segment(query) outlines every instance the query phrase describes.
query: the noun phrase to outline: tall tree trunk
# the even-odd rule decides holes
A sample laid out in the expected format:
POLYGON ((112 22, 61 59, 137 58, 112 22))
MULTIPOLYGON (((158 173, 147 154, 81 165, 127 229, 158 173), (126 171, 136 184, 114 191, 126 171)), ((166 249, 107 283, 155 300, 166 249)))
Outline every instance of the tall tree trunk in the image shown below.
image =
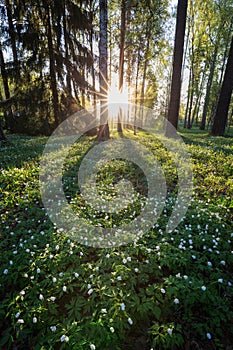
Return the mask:
POLYGON ((125 44, 126 26, 126 0, 122 0, 121 3, 121 18, 120 37, 120 47, 119 66, 119 86, 119 90, 121 93, 123 86, 124 68, 124 58, 125 44))
POLYGON ((185 114, 184 124, 184 128, 187 128, 188 121, 188 117, 190 102, 191 91, 192 81, 192 69, 190 69, 189 72, 189 76, 188 93, 186 105, 185 114))
MULTIPOLYGON (((187 129, 190 129, 191 127, 191 118, 193 107, 194 91, 194 85, 193 87, 192 85, 191 90, 190 100, 188 113, 187 120, 187 129)), ((194 81, 194 78, 191 79, 194 81)))
POLYGON ((200 87, 199 86, 197 97, 196 99, 194 108, 191 121, 191 128, 192 126, 196 117, 197 120, 198 116, 198 112, 200 107, 200 103, 202 92, 204 82, 205 78, 205 67, 202 75, 202 77, 200 87))
MULTIPOLYGON (((124 62, 125 44, 126 24, 126 0, 122 0, 121 3, 121 19, 120 38, 120 47, 119 66, 119 81, 118 86, 120 94, 123 90, 124 67, 124 62)), ((117 130, 119 133, 123 133, 122 118, 122 109, 120 109, 118 113, 118 117, 117 130)))
POLYGON ((93 38, 94 34, 93 25, 93 5, 91 1, 91 23, 90 36, 89 41, 90 39, 90 48, 92 60, 91 72, 92 76, 92 82, 93 94, 93 98, 94 110, 96 111, 97 102, 96 95, 96 86, 95 71, 94 62, 95 64, 94 53, 93 38))
MULTIPOLYGON (((213 112, 209 121, 210 127, 211 129, 214 118, 214 117, 216 113, 217 105, 219 98, 222 84, 224 73, 224 71, 226 67, 227 58, 229 49, 227 44, 226 46, 222 62, 221 73, 219 81, 219 87, 217 95, 215 101, 214 105, 213 112)), ((233 22, 233 15, 232 17, 231 24, 229 30, 227 41, 228 42, 230 41, 230 37, 232 32, 233 22)))
POLYGON ((17 51, 16 40, 16 35, 13 23, 12 11, 12 7, 9 0, 5 0, 5 2, 7 13, 8 22, 9 28, 9 32, 11 44, 12 51, 13 55, 14 67, 16 73, 16 77, 18 77, 14 80, 19 81, 20 73, 18 57, 17 51))
MULTIPOLYGON (((81 89, 81 105, 84 109, 86 105, 86 98, 85 100, 86 90, 85 82, 86 80, 86 72, 87 74, 85 64, 83 64, 81 70, 80 68, 80 72, 82 79, 82 83, 80 87, 81 89)), ((85 52, 84 54, 83 59, 83 63, 85 62, 86 58, 85 52)), ((83 40, 84 42, 84 37, 83 40)))
POLYGON ((60 114, 59 105, 59 101, 57 87, 57 83, 55 65, 52 36, 51 19, 51 18, 49 5, 46 3, 47 24, 47 32, 48 42, 49 56, 50 76, 50 83, 52 92, 53 106, 53 110, 54 118, 56 126, 58 126, 60 117, 59 119, 60 114))
MULTIPOLYGON (((5 64, 3 53, 1 43, 0 44, 0 66, 2 79, 3 83, 5 98, 6 100, 10 99, 10 91, 8 82, 8 78, 6 69, 5 64)), ((14 130, 13 116, 11 108, 7 108, 4 112, 5 120, 6 124, 6 128, 13 132, 14 130)))
POLYGON ((137 131, 137 122, 136 124, 137 119, 137 115, 138 107, 137 109, 138 92, 138 82, 139 78, 140 64, 140 47, 138 48, 137 63, 136 75, 135 90, 135 100, 136 104, 134 114, 134 135, 136 135, 137 131))
POLYGON ((216 66, 216 62, 218 50, 218 43, 216 43, 214 51, 213 58, 211 62, 210 71, 207 84, 205 99, 203 110, 202 119, 200 127, 200 130, 204 130, 205 128, 207 115, 209 106, 210 94, 213 80, 215 67, 216 66))
POLYGON ((169 108, 168 111, 168 120, 177 130, 178 123, 180 102, 181 84, 181 76, 183 56, 185 30, 187 9, 187 0, 178 0, 176 26, 175 41, 173 59, 173 68, 171 88, 169 108))
MULTIPOLYGON (((6 138, 4 133, 3 128, 1 124, 1 121, 0 123, 0 141, 6 141, 6 138)), ((3 99, 2 93, 0 89, 0 101, 4 100, 3 99)))
POLYGON ((211 134, 215 136, 223 136, 224 134, 227 121, 228 113, 233 86, 233 35, 232 37, 231 44, 230 48, 226 67, 223 81, 222 85, 219 99, 216 112, 211 130, 211 134))
POLYGON ((100 125, 99 130, 97 136, 97 140, 102 140, 109 139, 110 135, 109 131, 108 118, 107 98, 108 90, 108 64, 107 66, 108 60, 108 50, 107 46, 108 36, 107 30, 108 16, 107 0, 99 0, 100 16, 100 28, 99 51, 99 75, 100 97, 100 125))
POLYGON ((70 65, 69 58, 69 51, 67 33, 67 24, 66 15, 66 11, 65 2, 63 5, 63 31, 64 39, 65 53, 65 57, 66 75, 66 81, 67 89, 69 96, 72 96, 71 79, 70 65))
MULTIPOLYGON (((148 57, 150 45, 150 36, 149 31, 147 31, 146 36, 146 46, 144 62, 143 67, 143 74, 141 90, 140 101, 140 105, 143 106, 145 97, 145 90, 146 78, 148 62, 148 57)), ((141 127, 143 124, 143 120, 144 116, 143 114, 144 110, 145 109, 141 108, 140 115, 140 121, 141 127)), ((147 29, 149 29, 148 27, 147 29)))

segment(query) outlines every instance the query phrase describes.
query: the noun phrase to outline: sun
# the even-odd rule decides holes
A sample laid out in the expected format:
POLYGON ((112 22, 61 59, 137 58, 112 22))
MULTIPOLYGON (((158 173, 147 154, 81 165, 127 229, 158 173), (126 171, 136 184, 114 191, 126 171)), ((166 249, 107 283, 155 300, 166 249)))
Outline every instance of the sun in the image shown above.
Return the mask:
POLYGON ((119 91, 115 82, 112 82, 111 86, 109 87, 108 96, 108 104, 127 104, 128 102, 128 92, 126 87, 123 88, 122 91, 119 91))

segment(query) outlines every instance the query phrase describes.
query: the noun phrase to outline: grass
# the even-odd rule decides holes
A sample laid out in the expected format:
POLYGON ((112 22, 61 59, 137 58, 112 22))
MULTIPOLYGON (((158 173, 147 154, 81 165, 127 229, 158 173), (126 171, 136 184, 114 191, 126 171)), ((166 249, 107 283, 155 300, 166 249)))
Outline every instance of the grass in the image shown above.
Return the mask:
MULTIPOLYGON (((168 189, 165 206, 157 222, 140 238, 120 247, 96 249, 79 242, 60 230, 50 221, 41 198, 39 184, 40 160, 47 138, 8 135, 9 143, 0 145, 1 174, 0 179, 0 247, 1 251, 0 262, 0 349, 72 349, 76 350, 95 349, 107 350, 154 349, 230 349, 233 342, 233 312, 232 308, 233 288, 233 245, 232 215, 233 201, 233 138, 215 138, 196 131, 180 129, 180 133, 192 158, 194 193, 185 217, 172 233, 166 233, 165 228, 170 216, 177 193, 178 179, 172 158, 162 144, 150 136, 140 133, 135 137, 129 132, 126 137, 139 141, 156 156, 162 166, 168 189)), ((140 169, 131 163, 120 160, 110 161, 98 173, 99 194, 115 198, 114 185, 124 178, 132 182, 138 195, 133 203, 118 213, 107 216, 84 201, 77 185, 77 172, 84 153, 93 145, 93 139, 85 137, 72 148, 65 164, 63 178, 63 186, 67 198, 74 211, 95 225, 100 224, 105 227, 114 227, 124 222, 128 222, 139 215, 147 189, 147 181, 140 169)))

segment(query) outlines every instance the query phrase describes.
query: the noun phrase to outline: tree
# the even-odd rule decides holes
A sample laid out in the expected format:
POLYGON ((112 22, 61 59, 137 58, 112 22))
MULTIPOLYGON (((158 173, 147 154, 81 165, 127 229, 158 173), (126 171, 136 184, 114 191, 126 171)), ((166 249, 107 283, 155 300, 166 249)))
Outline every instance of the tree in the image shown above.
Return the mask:
POLYGON ((45 6, 47 21, 46 25, 47 29, 47 36, 49 55, 49 59, 50 77, 50 81, 52 93, 53 101, 53 108, 54 118, 56 125, 57 126, 58 126, 60 118, 59 99, 58 95, 57 82, 55 66, 54 52, 52 36, 51 14, 51 10, 49 6, 45 0, 45 6))
MULTIPOLYGON (((3 54, 1 42, 0 44, 0 67, 3 84, 5 96, 6 101, 7 100, 9 100, 11 96, 10 95, 10 91, 9 87, 8 80, 7 72, 3 54)), ((9 106, 5 108, 4 107, 4 111, 6 126, 10 131, 14 131, 13 118, 12 111, 10 107, 9 106)))
POLYGON ((185 67, 189 70, 189 80, 187 98, 187 105, 185 115, 185 123, 186 127, 192 127, 193 121, 200 122, 200 129, 205 129, 206 123, 210 124, 215 113, 220 91, 217 86, 221 87, 223 74, 225 70, 233 24, 232 9, 232 0, 207 0, 203 2, 202 0, 190 0, 187 13, 188 27, 188 39, 186 42, 190 48, 189 53, 185 58, 189 65, 185 67))
MULTIPOLYGON (((119 64, 119 70, 118 74, 119 78, 118 88, 120 93, 121 93, 123 89, 124 73, 124 66, 125 46, 126 26, 126 0, 121 0, 121 16, 120 35, 120 45, 119 64)), ((122 110, 120 109, 118 113, 118 120, 117 129, 119 133, 123 133, 122 118, 122 110)))
POLYGON ((14 67, 16 75, 16 79, 19 79, 20 72, 19 65, 17 49, 16 40, 16 35, 14 25, 13 23, 12 8, 11 4, 9 0, 5 0, 5 2, 7 13, 8 22, 9 28, 9 32, 11 44, 12 54, 13 52, 14 67))
POLYGON ((232 37, 231 44, 230 48, 226 67, 223 81, 219 98, 216 112, 211 130, 211 134, 215 136, 223 136, 224 134, 227 121, 228 113, 233 87, 233 35, 232 37))
POLYGON ((14 132, 40 133, 48 126, 47 133, 71 113, 71 102, 75 97, 77 104, 88 90, 91 84, 87 77, 93 66, 89 36, 90 34, 95 41, 96 35, 92 29, 92 19, 89 9, 90 0, 83 0, 78 2, 71 0, 56 0, 52 1, 38 0, 32 1, 0 0, 0 19, 1 53, 1 74, 0 78, 2 82, 4 100, 0 102, 0 108, 9 112, 11 107, 13 112, 18 109, 22 117, 19 123, 13 123, 14 131, 10 125, 10 114, 5 112, 6 126, 14 132), (7 83, 10 88, 9 94, 7 90, 7 83))
POLYGON ((108 19, 108 13, 107 0, 99 0, 100 14, 100 20, 99 25, 100 29, 99 48, 99 75, 100 97, 100 125, 97 137, 97 140, 102 140, 109 139, 110 135, 109 133, 108 116, 107 102, 108 86, 108 33, 107 29, 108 19))
POLYGON ((181 77, 183 54, 184 40, 186 20, 187 8, 187 0, 178 0, 177 16, 176 23, 175 41, 173 59, 173 67, 171 89, 170 96, 170 100, 168 112, 168 121, 177 129, 178 124, 179 112, 180 101, 181 85, 181 77))

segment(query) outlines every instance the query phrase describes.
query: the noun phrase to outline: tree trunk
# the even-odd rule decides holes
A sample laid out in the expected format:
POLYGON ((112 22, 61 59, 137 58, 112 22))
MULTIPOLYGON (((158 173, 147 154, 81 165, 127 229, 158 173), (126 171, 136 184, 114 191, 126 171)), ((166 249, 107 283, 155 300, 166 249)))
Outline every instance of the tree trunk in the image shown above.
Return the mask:
POLYGON ((12 14, 12 8, 9 0, 5 0, 5 2, 7 13, 8 22, 9 28, 9 32, 11 44, 12 51, 13 55, 14 67, 16 73, 16 77, 15 81, 19 81, 20 73, 18 57, 16 43, 16 34, 14 28, 12 14))
POLYGON ((50 76, 50 82, 52 93, 53 104, 53 108, 54 118, 56 126, 60 125, 59 124, 59 117, 60 113, 59 108, 59 103, 57 87, 57 83, 55 65, 54 55, 53 46, 52 35, 51 20, 50 9, 48 4, 46 4, 47 24, 48 47, 49 51, 49 56, 50 76))
MULTIPOLYGON (((187 129, 190 129, 191 127, 191 121, 192 109, 193 105, 194 93, 194 86, 192 86, 191 89, 190 101, 188 113, 187 122, 187 129)), ((192 80, 194 81, 194 79, 192 76, 192 80)), ((193 83, 194 85, 194 82, 193 83)))
POLYGON ((233 87, 233 37, 232 35, 231 46, 229 52, 228 58, 221 90, 219 99, 216 112, 211 130, 211 134, 215 136, 223 136, 224 134, 227 121, 228 113, 233 87))
MULTIPOLYGON (((137 63, 136 75, 135 90, 135 100, 137 106, 138 94, 138 81, 139 77, 140 63, 140 47, 138 48, 137 63)), ((134 116, 134 135, 138 134, 137 133, 137 113, 138 109, 136 105, 135 107, 134 116)))
MULTIPOLYGON (((126 0, 122 0, 121 3, 121 19, 120 38, 120 47, 119 66, 119 92, 121 93, 123 90, 124 67, 124 58, 125 44, 126 24, 126 0)), ((123 133, 122 118, 122 110, 120 109, 118 116, 117 130, 119 133, 123 133)))
MULTIPOLYGON (((148 62, 148 57, 150 45, 150 37, 149 30, 148 30, 146 34, 146 46, 144 62, 143 67, 143 74, 141 90, 140 101, 140 105, 143 106, 145 97, 145 90, 146 78, 148 62)), ((140 115, 140 125, 142 128, 144 115, 144 110, 145 109, 141 108, 140 115)), ((146 28, 148 29, 150 28, 146 28)))
MULTIPOLYGON (((216 99, 214 104, 213 113, 211 114, 211 118, 209 122, 211 130, 212 126, 215 114, 216 114, 217 104, 219 99, 221 88, 222 83, 224 74, 224 72, 226 65, 228 53, 229 49, 227 44, 226 46, 222 62, 221 73, 219 81, 219 87, 216 99)), ((229 29, 228 38, 227 42, 229 42, 232 31, 233 23, 233 15, 232 17, 231 24, 229 29)))
POLYGON ((108 119, 107 97, 108 91, 108 76, 107 72, 108 54, 107 44, 108 36, 107 30, 108 16, 107 0, 99 0, 100 14, 100 28, 99 51, 99 75, 100 97, 100 125, 99 130, 97 136, 97 140, 105 140, 110 138, 108 119))
POLYGON ((200 109, 200 103, 202 92, 204 82, 205 78, 205 67, 202 75, 202 77, 200 87, 198 91, 197 97, 195 103, 194 109, 193 111, 191 123, 191 128, 193 124, 196 117, 196 121, 198 117, 199 107, 200 109))
MULTIPOLYGON (((0 141, 6 141, 6 138, 4 133, 3 128, 1 124, 1 121, 0 123, 0 141)), ((0 101, 4 100, 3 99, 3 97, 0 89, 0 101)), ((0 48, 1 50, 1 45, 0 48)))
POLYGON ((191 83, 192 77, 192 69, 190 69, 189 72, 189 77, 188 92, 187 100, 186 105, 185 113, 184 128, 187 128, 188 118, 189 107, 190 103, 191 89, 192 81, 191 83))
POLYGON ((71 79, 70 65, 69 58, 69 51, 67 35, 67 28, 66 15, 66 11, 65 2, 63 5, 63 31, 64 39, 65 53, 65 57, 66 75, 66 81, 67 89, 69 96, 72 96, 71 79))
POLYGON ((92 1, 91 4, 91 21, 90 38, 90 46, 92 61, 91 71, 92 77, 92 82, 93 94, 93 98, 94 110, 96 111, 97 102, 96 95, 96 86, 95 73, 95 69, 94 65, 95 61, 94 56, 93 37, 94 36, 93 23, 93 14, 92 1))
POLYGON ((209 104, 211 88, 213 80, 215 67, 216 63, 217 56, 218 50, 218 43, 216 43, 216 46, 215 46, 213 58, 211 64, 210 71, 207 84, 205 100, 204 105, 202 119, 200 127, 200 130, 204 130, 205 129, 207 113, 208 113, 209 104))
POLYGON ((181 76, 183 55, 185 30, 187 9, 187 0, 178 0, 176 26, 175 41, 173 59, 173 68, 171 88, 169 108, 168 111, 168 121, 177 129, 178 124, 179 112, 180 101, 181 85, 181 76))
MULTIPOLYGON (((8 82, 8 78, 6 69, 5 64, 3 53, 1 43, 0 44, 0 66, 2 79, 3 83, 5 98, 6 100, 10 99, 10 91, 8 82)), ((14 130, 13 116, 11 108, 7 108, 4 113, 5 116, 6 128, 9 129, 12 133, 14 130)))

